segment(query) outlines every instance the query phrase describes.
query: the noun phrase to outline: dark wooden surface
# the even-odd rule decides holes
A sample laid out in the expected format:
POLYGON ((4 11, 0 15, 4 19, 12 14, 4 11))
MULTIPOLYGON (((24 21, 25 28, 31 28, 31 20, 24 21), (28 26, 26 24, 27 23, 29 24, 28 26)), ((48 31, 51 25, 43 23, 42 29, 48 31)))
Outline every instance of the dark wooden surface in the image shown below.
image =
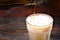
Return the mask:
MULTIPOLYGON (((25 25, 26 21, 25 23, 25 18, 21 17, 23 18, 9 18, 7 21, 9 22, 6 22, 5 23, 5 24, 0 24, 0 40, 28 40, 28 32, 26 28, 26 23, 25 25), (6 23, 9 23, 7 25, 6 23)), ((60 18, 55 18, 54 25, 51 36, 51 40, 60 40, 60 20, 59 22, 60 18)))
MULTIPOLYGON (((8 6, 0 7, 0 13, 1 11, 0 16, 7 17, 5 16, 12 17, 25 17, 33 13, 33 10, 34 6, 30 6, 22 5, 16 5, 18 6, 14 5, 10 5, 12 6, 8 6), (3 9, 3 10, 2 11, 2 9, 3 9)), ((49 14, 50 15, 60 17, 60 10, 59 12, 60 9, 55 8, 57 9, 52 8, 54 7, 46 6, 39 6, 36 8, 36 12, 39 12, 40 14, 40 12, 49 14)))
MULTIPOLYGON (((21 5, 19 6, 12 6, 7 10, 0 10, 0 40, 29 40, 28 37, 28 32, 26 28, 26 21, 25 20, 28 15, 32 14, 33 10, 33 7, 35 6, 25 6, 21 5)), ((56 15, 52 10, 52 9, 46 6, 41 6, 43 7, 36 7, 38 8, 36 12, 41 12, 46 13, 50 15, 54 18, 54 22, 53 29, 51 35, 51 40, 60 40, 60 16, 56 15), (52 13, 53 13, 53 14, 52 15, 52 13)))

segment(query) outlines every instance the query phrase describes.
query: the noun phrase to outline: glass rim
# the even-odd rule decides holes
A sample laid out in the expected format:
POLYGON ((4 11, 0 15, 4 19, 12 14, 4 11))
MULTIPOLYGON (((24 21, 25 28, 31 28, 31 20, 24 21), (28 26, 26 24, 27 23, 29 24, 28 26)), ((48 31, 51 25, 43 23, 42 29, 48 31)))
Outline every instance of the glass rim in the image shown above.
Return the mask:
POLYGON ((41 27, 44 26, 50 26, 48 25, 53 24, 53 19, 50 15, 43 13, 38 13, 30 15, 26 18, 26 22, 31 25, 34 26, 38 26, 37 28, 44 28, 46 27, 41 27), (28 22, 27 19, 33 15, 47 15, 49 18, 50 16, 51 22, 45 25, 43 25, 40 27, 37 25, 34 25, 28 22))

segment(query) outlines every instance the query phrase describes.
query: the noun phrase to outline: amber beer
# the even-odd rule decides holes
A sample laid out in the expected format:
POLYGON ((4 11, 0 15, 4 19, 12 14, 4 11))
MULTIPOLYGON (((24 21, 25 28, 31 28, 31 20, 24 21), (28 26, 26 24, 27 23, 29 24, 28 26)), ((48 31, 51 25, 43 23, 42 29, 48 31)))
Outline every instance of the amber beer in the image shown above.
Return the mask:
POLYGON ((52 28, 53 20, 54 19, 50 16, 46 14, 36 13, 38 14, 33 14, 27 17, 26 20, 27 28, 29 35, 29 40, 50 40, 50 36, 52 28))

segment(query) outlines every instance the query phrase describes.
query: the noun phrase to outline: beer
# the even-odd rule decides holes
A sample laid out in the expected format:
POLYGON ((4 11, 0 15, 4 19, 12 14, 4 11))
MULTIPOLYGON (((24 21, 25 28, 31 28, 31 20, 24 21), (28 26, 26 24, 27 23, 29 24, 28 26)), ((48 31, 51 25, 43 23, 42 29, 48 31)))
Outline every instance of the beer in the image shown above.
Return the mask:
POLYGON ((46 14, 36 13, 37 14, 33 14, 27 17, 26 20, 27 28, 29 35, 29 40, 50 40, 50 36, 52 28, 53 20, 54 19, 50 16, 46 14))

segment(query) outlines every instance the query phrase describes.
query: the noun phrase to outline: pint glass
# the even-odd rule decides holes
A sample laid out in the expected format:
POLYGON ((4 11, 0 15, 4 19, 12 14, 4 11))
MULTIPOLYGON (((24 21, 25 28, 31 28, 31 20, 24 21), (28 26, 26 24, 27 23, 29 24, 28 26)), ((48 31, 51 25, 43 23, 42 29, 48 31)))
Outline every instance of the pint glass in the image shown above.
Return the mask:
POLYGON ((26 23, 28 32, 29 34, 29 40, 50 40, 50 37, 53 24, 53 18, 49 15, 47 14, 37 13, 35 14, 29 15, 26 19, 26 23))

